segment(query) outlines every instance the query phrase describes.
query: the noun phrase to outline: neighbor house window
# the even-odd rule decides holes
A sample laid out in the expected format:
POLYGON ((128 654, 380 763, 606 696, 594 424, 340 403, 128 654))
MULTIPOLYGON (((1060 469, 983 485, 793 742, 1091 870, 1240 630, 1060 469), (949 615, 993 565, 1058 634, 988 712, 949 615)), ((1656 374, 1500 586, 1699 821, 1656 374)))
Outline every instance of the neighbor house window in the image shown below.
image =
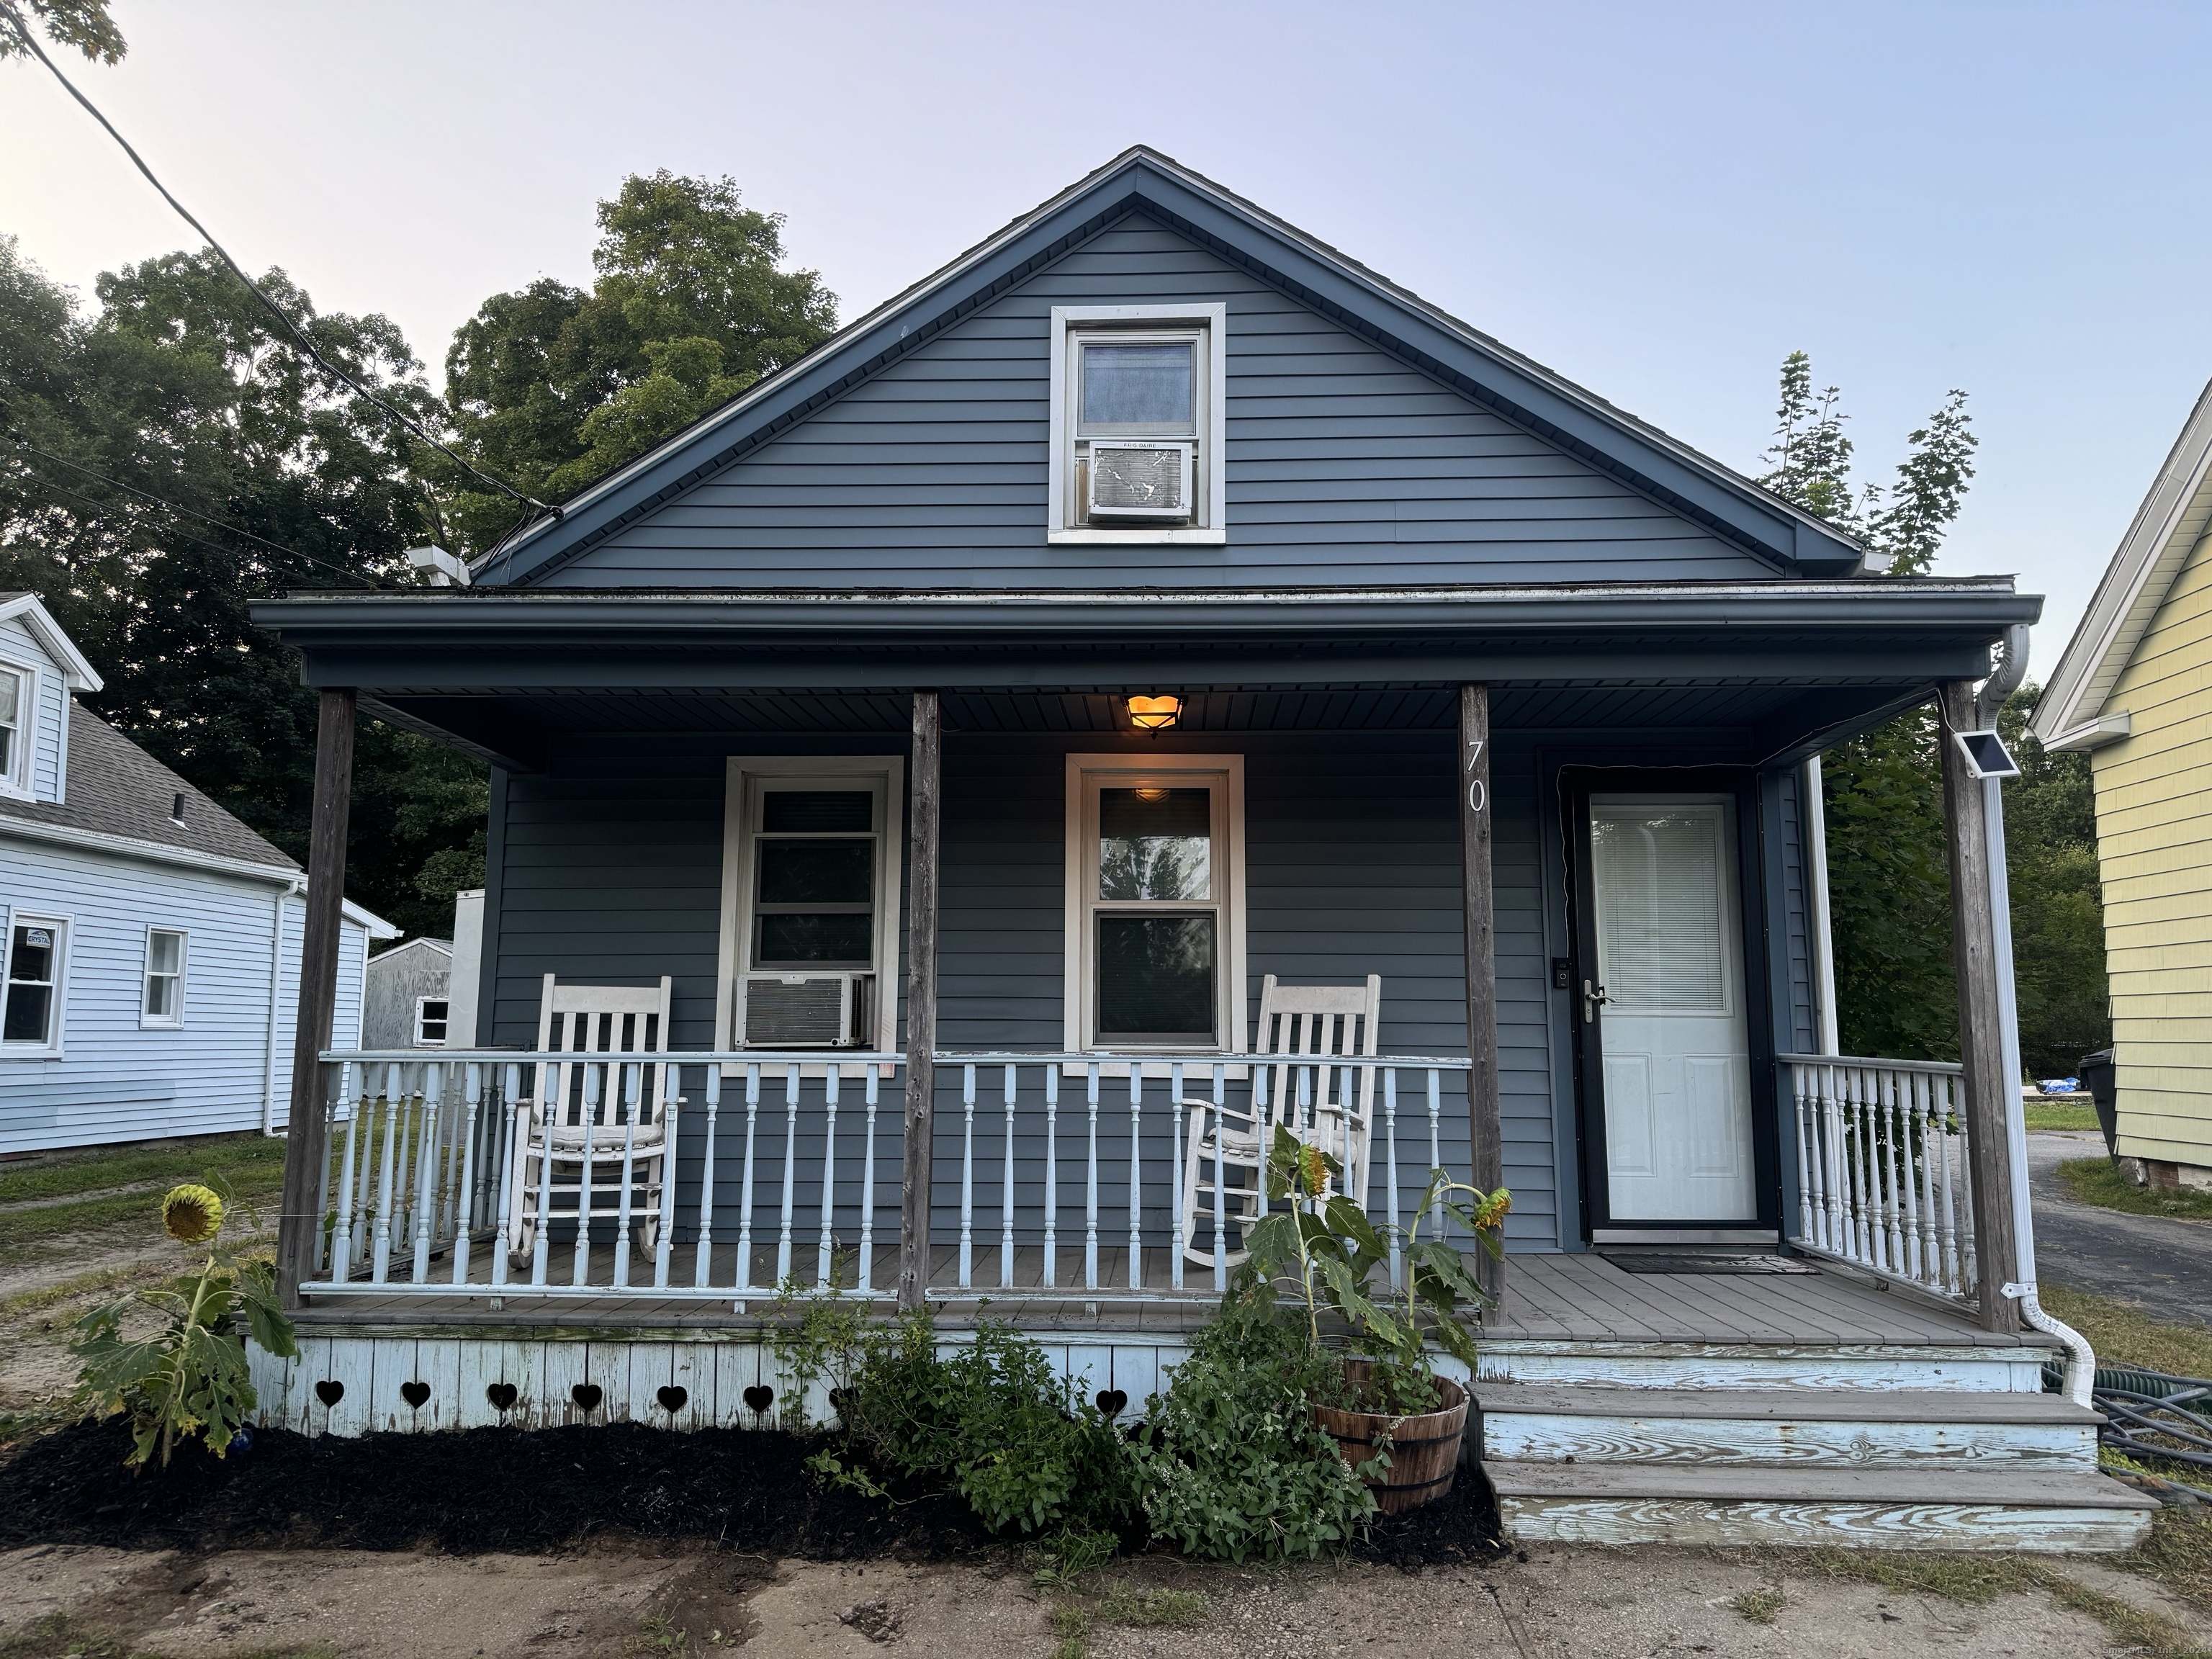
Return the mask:
POLYGON ((721 1018, 732 1047, 775 1049, 890 1048, 895 1036, 902 763, 896 757, 736 758, 730 762, 725 873, 721 1018))
POLYGON ((1067 1039, 1071 1049, 1236 1052, 1244 1049, 1241 757, 1178 757, 1162 765, 1132 757, 1068 757, 1067 1039))
POLYGON ((0 1050, 52 1052, 60 1047, 62 994, 66 960, 67 926, 65 919, 32 917, 15 912, 9 919, 5 970, 4 1010, 0 1010, 0 1050))
POLYGON ((449 1000, 445 998, 423 997, 416 999, 414 1030, 414 1046, 442 1046, 447 1044, 449 1024, 449 1000))
POLYGON ((0 791, 25 793, 30 787, 29 762, 35 704, 35 677, 28 672, 0 664, 0 791))
POLYGON ((1220 541, 1225 307, 1054 307, 1049 538, 1055 541, 1220 541))
POLYGON ((185 975, 187 934, 179 930, 152 928, 147 933, 145 979, 141 1027, 175 1027, 182 1025, 185 975))

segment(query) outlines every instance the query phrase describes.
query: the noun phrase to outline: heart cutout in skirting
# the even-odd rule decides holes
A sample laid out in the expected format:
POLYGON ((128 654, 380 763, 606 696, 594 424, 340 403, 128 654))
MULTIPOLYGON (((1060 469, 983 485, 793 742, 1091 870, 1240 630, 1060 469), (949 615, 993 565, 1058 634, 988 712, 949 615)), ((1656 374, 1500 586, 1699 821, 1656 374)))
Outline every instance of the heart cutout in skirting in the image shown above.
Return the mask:
POLYGON ((503 1413, 512 1408, 518 1400, 519 1395, 516 1385, 502 1382, 489 1384, 485 1391, 487 1401, 498 1411, 503 1413))
POLYGON ((1096 1404, 1101 1413, 1109 1418, 1117 1417, 1127 1406, 1128 1399, 1126 1391, 1117 1389, 1100 1391, 1096 1396, 1096 1404))
POLYGON ((603 1390, 599 1384, 580 1383, 571 1387, 571 1396, 577 1407, 587 1413, 598 1409, 604 1397, 603 1390))
POLYGON ((663 1410, 672 1414, 680 1412, 688 1402, 688 1389, 678 1385, 661 1386, 657 1391, 656 1397, 663 1410))
POLYGON ((317 1397, 326 1408, 334 1407, 343 1397, 344 1385, 337 1380, 323 1380, 314 1383, 314 1391, 317 1397))
POLYGON ((771 1387, 757 1384, 745 1388, 743 1391, 743 1398, 748 1408, 756 1413, 765 1413, 774 1403, 775 1393, 771 1387))
POLYGON ((410 1381, 401 1385, 399 1391, 404 1401, 413 1409, 418 1410, 430 1400, 432 1391, 428 1384, 417 1381, 410 1381))

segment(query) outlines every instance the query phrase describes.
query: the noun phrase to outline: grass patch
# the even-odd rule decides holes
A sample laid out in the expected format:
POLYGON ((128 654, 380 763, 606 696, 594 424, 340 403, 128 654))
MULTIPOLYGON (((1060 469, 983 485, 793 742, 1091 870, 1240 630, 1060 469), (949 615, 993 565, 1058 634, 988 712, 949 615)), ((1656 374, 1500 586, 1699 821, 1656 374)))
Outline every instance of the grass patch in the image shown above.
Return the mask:
POLYGON ((209 1172, 222 1173, 244 1194, 255 1183, 268 1188, 281 1185, 286 1140, 250 1132, 68 1152, 21 1167, 0 1169, 0 1206, 27 1200, 58 1198, 143 1182, 204 1180, 209 1172))
POLYGON ((2096 1131, 2100 1127, 2094 1104, 2053 1100, 2046 1103, 2028 1103, 2024 1105, 2026 1127, 2032 1131, 2096 1131))
POLYGON ((2189 1188, 2138 1188, 2124 1178, 2110 1159, 2102 1157, 2065 1161, 2058 1165, 2056 1171, 2077 1201, 2136 1214, 2182 1219, 2212 1220, 2212 1194, 2189 1188))
POLYGON ((133 1263, 94 1269, 57 1283, 0 1297, 0 1322, 11 1322, 80 1298, 134 1285, 151 1284, 183 1268, 181 1262, 174 1266, 165 1263, 133 1263))
MULTIPOLYGON (((83 1625, 66 1615, 48 1615, 0 1639, 0 1659, 165 1659, 158 1650, 147 1650, 83 1625)), ((337 1659, 340 1650, 325 1643, 230 1650, 224 1659, 337 1659)))
POLYGON ((2212 1499, 2212 1471, 2176 1461, 2154 1464, 2143 1462, 2107 1444, 2100 1448, 2100 1468, 2113 1472, 2148 1476, 2191 1488, 2212 1499))
POLYGON ((1771 1624, 1788 1600, 1783 1591, 1777 1587, 1768 1586, 1745 1592, 1734 1598, 1730 1606, 1748 1622, 1763 1625, 1771 1624))
POLYGON ((2118 1559, 2117 1565, 2152 1577, 2169 1590, 2212 1615, 2212 1516, 2204 1512, 2166 1509, 2154 1516, 2152 1535, 2141 1547, 2118 1559))
POLYGON ((2115 1635, 2153 1659, 2212 1659, 2212 1651, 2197 1642, 2189 1630, 2163 1616, 2145 1612, 2079 1583, 2045 1561, 2029 1556, 1905 1554, 1888 1552, 1816 1548, 1790 1553, 1786 1565, 1795 1572, 1875 1583, 1892 1592, 1930 1595, 1966 1606, 1984 1605, 2003 1592, 2042 1592, 2063 1607, 2094 1618, 2115 1635))
POLYGON ((2165 1322, 2106 1298, 2056 1285, 2040 1286, 2039 1297, 2045 1309, 2063 1322, 2079 1330, 2096 1350, 2100 1365, 2124 1364, 2177 1375, 2212 1377, 2212 1328, 2165 1322))
POLYGON ((1179 1627, 1192 1625, 1203 1619, 1211 1608, 1206 1595, 1196 1591, 1166 1589, 1132 1589, 1118 1584, 1112 1592, 1101 1601, 1097 1610, 1098 1617, 1110 1623, 1133 1627, 1179 1627))

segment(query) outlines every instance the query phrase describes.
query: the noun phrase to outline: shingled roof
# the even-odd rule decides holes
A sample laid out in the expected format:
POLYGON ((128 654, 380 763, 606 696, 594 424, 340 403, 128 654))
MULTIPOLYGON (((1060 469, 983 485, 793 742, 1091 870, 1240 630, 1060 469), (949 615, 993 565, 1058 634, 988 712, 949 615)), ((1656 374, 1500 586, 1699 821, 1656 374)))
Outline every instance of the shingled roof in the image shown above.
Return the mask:
POLYGON ((65 801, 58 803, 0 798, 0 817, 122 837, 193 853, 286 869, 299 869, 295 861, 72 698, 70 703, 65 801), (179 795, 184 803, 181 823, 171 815, 179 795))

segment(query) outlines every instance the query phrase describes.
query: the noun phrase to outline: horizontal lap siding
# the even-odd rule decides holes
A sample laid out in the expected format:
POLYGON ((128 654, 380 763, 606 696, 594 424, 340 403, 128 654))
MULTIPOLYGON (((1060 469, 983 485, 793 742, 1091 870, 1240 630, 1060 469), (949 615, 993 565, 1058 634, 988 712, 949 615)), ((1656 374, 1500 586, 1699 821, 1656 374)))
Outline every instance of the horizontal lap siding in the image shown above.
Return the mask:
MULTIPOLYGON (((1383 1049, 1403 1054, 1464 1054, 1465 1018, 1456 812, 1448 736, 1381 732, 1237 740, 1247 759, 1248 1033, 1264 975, 1333 983, 1383 975, 1383 1049)), ((620 981, 675 975, 674 1043, 696 1049, 713 1042, 725 747, 674 738, 609 746, 590 738, 549 777, 510 779, 494 984, 496 1042, 534 1040, 542 974, 620 981)), ((1107 748, 1111 739, 1042 740, 952 733, 945 741, 939 1040, 945 1048, 1055 1049, 1062 1042, 1064 754, 1107 748)), ((1537 1245, 1553 1241, 1553 1166, 1534 810, 1528 787, 1534 759, 1518 750, 1500 763, 1497 872, 1507 1176, 1516 1194, 1516 1238, 1537 1245)), ((977 1079, 978 1251, 994 1249, 1004 1117, 1001 1073, 988 1069, 977 1079)), ((933 1206, 939 1239, 957 1235, 963 1122, 959 1067, 941 1075, 933 1206)), ((1101 1115, 1103 1227, 1127 1242, 1127 1083, 1105 1082, 1101 1115)), ((756 1241, 774 1237, 786 1124, 781 1078, 764 1078, 757 1133, 756 1241)), ((717 1237, 734 1239, 744 1136, 743 1083, 732 1081, 717 1128, 717 1237)), ((1040 1067, 1022 1074, 1017 1179, 1022 1202, 1035 1202, 1043 1170, 1040 1067)), ((805 1087, 794 1228, 809 1239, 819 1212, 805 1175, 822 1146, 818 1083, 805 1087)), ((1413 1185, 1427 1156, 1424 1079, 1408 1073, 1401 1108, 1401 1165, 1413 1185)), ((848 1210, 859 1200, 860 1089, 849 1084, 840 1106, 839 1202, 848 1210)), ((896 1094, 878 1109, 878 1237, 897 1205, 896 1094)), ((1447 1159, 1463 1164, 1468 1140, 1464 1085, 1447 1078, 1442 1124, 1447 1159)), ((703 1079, 692 1078, 682 1177, 692 1191, 703 1133, 703 1079)), ((1165 1079, 1147 1083, 1142 1122, 1151 1152, 1166 1154, 1165 1079)), ((1083 1079, 1061 1080, 1063 1135, 1083 1133, 1083 1079)), ((1153 1243, 1164 1238, 1169 1191, 1161 1184, 1143 1194, 1153 1243)), ((1073 1249, 1081 1191, 1062 1187, 1061 1249, 1073 1249)), ((788 753, 885 753, 880 739, 831 747, 815 740, 788 753)))
POLYGON ((630 526, 549 580, 555 585, 1098 585, 1483 581, 1765 576, 1770 569, 1168 230, 1126 220, 756 453, 630 526), (1048 548, 1046 542, 1050 307, 1169 302, 1227 304, 1226 547, 1048 548))

